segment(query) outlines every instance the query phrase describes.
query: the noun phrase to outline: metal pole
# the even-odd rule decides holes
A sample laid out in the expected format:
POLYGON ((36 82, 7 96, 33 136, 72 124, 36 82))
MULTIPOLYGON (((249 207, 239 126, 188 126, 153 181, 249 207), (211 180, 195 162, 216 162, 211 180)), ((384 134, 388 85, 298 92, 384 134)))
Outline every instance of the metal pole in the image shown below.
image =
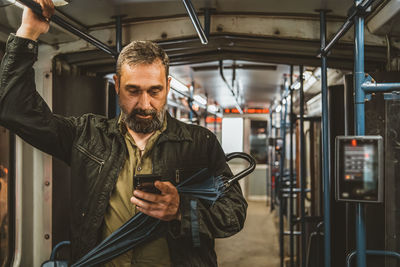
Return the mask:
POLYGON ((301 257, 302 267, 306 267, 306 247, 305 224, 305 189, 306 185, 305 180, 306 180, 305 169, 305 149, 304 126, 304 86, 303 70, 304 70, 303 66, 300 66, 300 100, 299 98, 300 106, 300 123, 299 127, 300 137, 300 184, 301 190, 300 188, 301 203, 300 201, 301 209, 301 257))
MULTIPOLYGON (((354 52, 355 56, 354 73, 355 104, 355 113, 356 135, 365 135, 365 117, 364 104, 365 94, 361 87, 364 80, 364 17, 361 15, 355 17, 355 45, 354 52)), ((356 207, 356 240, 357 262, 357 267, 366 267, 366 245, 365 230, 364 213, 363 204, 357 202, 356 207)), ((355 5, 358 5, 362 2, 359 0, 355 0, 355 5)))
POLYGON ((293 194, 293 188, 294 184, 293 182, 294 178, 293 171, 293 131, 294 133, 293 125, 296 121, 293 121, 293 90, 291 87, 293 84, 293 65, 291 65, 290 68, 290 194, 289 202, 290 208, 290 215, 289 219, 290 229, 290 266, 293 267, 294 265, 294 221, 293 214, 294 216, 293 194))
MULTIPOLYGON (((324 203, 324 267, 331 267, 331 246, 330 211, 330 162, 329 139, 329 128, 328 105, 327 78, 327 62, 326 53, 321 56, 321 91, 322 97, 322 154, 323 174, 322 172, 323 179, 323 183, 324 197, 323 195, 324 203)), ((325 48, 326 40, 326 11, 321 9, 320 14, 320 32, 321 52, 325 48)))
POLYGON ((217 116, 218 115, 214 114, 214 133, 217 134, 217 116))
POLYGON ((121 52, 122 48, 122 17, 124 16, 118 15, 120 16, 115 16, 116 22, 116 48, 118 55, 121 52))
POLYGON ((194 114, 192 106, 193 104, 193 99, 194 89, 195 83, 194 85, 194 80, 192 80, 191 87, 189 88, 190 94, 190 96, 188 100, 188 104, 190 109, 189 115, 189 119, 192 124, 193 122, 193 116, 194 114))
MULTIPOLYGON (((284 267, 284 228, 283 219, 284 221, 283 212, 283 204, 282 202, 283 198, 282 185, 283 175, 284 165, 283 167, 284 161, 284 150, 282 145, 280 155, 280 172, 278 185, 279 203, 279 222, 280 230, 279 234, 280 246, 280 267, 284 267)), ((284 127, 283 124, 283 105, 280 113, 281 117, 280 124, 281 138, 283 135, 282 131, 284 127)), ((281 101, 281 105, 283 104, 281 101)), ((282 138, 282 142, 284 142, 283 140, 282 138)))
POLYGON ((208 39, 210 34, 211 18, 211 9, 209 8, 205 8, 204 11, 204 31, 207 39, 208 39))
POLYGON ((354 8, 350 15, 346 18, 346 20, 342 26, 339 29, 331 40, 321 51, 319 55, 319 56, 326 55, 328 54, 335 44, 339 41, 342 36, 346 34, 349 29, 353 26, 355 17, 363 13, 370 7, 374 0, 364 0, 363 2, 359 1, 360 5, 355 6, 359 8, 354 8))
POLYGON ((208 40, 206 35, 201 25, 197 15, 193 6, 190 0, 182 0, 190 18, 197 33, 199 37, 202 44, 208 44, 208 40))
MULTIPOLYGON (((119 57, 118 56, 118 53, 114 50, 89 34, 83 32, 70 24, 58 16, 54 14, 51 18, 51 21, 68 31, 93 45, 99 49, 111 55, 115 58, 119 57)), ((37 15, 42 18, 43 18, 41 6, 37 3, 31 0, 19 0, 17 1, 28 7, 37 15)))
MULTIPOLYGON (((282 98, 282 104, 285 100, 284 108, 282 105, 281 112, 281 133, 282 143, 280 163, 280 167, 279 188, 279 207, 280 213, 279 211, 280 219, 280 259, 281 267, 285 266, 284 265, 284 226, 283 203, 283 190, 282 192, 283 186, 284 166, 285 162, 286 138, 286 128, 287 106, 287 102, 285 98, 282 98)), ((285 92, 283 95, 287 96, 288 89, 287 80, 285 76, 284 82, 285 92)))
POLYGON ((373 93, 374 92, 391 92, 400 89, 400 83, 374 83, 368 82, 362 84, 362 88, 364 91, 365 92, 369 92, 373 93))
POLYGON ((227 81, 224 75, 223 70, 223 62, 221 59, 219 62, 219 67, 220 75, 223 80, 227 86, 235 100, 235 106, 238 110, 240 114, 243 114, 243 111, 240 106, 236 95, 233 89, 229 83, 227 81))
MULTIPOLYGON (((273 167, 275 160, 275 146, 272 146, 272 148, 270 148, 271 153, 270 154, 270 172, 269 170, 270 176, 270 199, 271 203, 270 208, 271 213, 274 209, 274 201, 275 201, 274 197, 275 197, 272 186, 273 184, 272 177, 273 171, 273 167)), ((270 137, 273 137, 275 141, 276 140, 275 137, 276 137, 274 133, 273 134, 274 127, 273 118, 273 114, 274 112, 272 108, 270 110, 270 137)))
POLYGON ((205 106, 204 121, 205 121, 204 123, 204 127, 207 128, 207 124, 208 110, 208 94, 206 93, 205 95, 207 102, 205 106))

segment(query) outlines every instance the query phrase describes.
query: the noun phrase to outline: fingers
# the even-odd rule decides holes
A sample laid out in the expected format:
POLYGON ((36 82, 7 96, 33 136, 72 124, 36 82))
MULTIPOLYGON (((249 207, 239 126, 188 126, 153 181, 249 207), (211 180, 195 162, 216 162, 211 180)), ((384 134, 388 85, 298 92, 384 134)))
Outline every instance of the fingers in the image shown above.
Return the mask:
POLYGON ((131 202, 137 206, 138 208, 142 208, 146 210, 153 210, 158 206, 153 203, 140 199, 136 197, 132 197, 131 200, 131 202))
POLYGON ((141 191, 142 190, 134 190, 133 195, 138 198, 142 199, 149 202, 160 202, 160 195, 150 193, 141 191))
POLYGON ((155 186, 161 191, 161 195, 144 192, 136 189, 133 193, 135 195, 131 198, 131 202, 136 205, 137 209, 141 212, 146 214, 150 216, 161 220, 168 221, 175 219, 179 219, 180 214, 179 209, 180 198, 177 189, 169 182, 164 182, 156 181, 155 186))
POLYGON ((49 21, 51 17, 54 13, 54 5, 52 1, 53 0, 40 0, 39 3, 41 5, 42 11, 42 15, 47 19, 45 20, 49 21))
POLYGON ((154 186, 161 191, 162 195, 173 194, 175 193, 175 191, 177 192, 176 188, 169 181, 163 182, 159 181, 155 181, 154 186))

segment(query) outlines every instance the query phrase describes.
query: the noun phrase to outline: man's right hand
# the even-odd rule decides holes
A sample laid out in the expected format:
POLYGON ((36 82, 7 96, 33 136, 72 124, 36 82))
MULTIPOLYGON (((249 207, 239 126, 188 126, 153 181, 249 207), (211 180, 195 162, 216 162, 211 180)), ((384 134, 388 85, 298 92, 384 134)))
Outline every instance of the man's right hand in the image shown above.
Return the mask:
POLYGON ((46 19, 46 21, 38 17, 30 8, 24 7, 21 26, 19 28, 16 34, 17 36, 29 39, 36 41, 41 34, 48 32, 49 28, 49 23, 48 21, 54 13, 54 5, 52 0, 33 0, 38 3, 39 3, 43 11, 42 14, 46 19))

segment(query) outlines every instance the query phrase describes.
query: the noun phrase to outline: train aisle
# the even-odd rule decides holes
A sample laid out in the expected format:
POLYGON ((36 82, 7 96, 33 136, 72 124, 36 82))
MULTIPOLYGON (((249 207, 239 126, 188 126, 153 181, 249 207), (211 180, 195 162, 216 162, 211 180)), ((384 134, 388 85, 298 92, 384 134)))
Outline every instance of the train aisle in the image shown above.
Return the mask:
POLYGON ((263 267, 279 267, 279 249, 278 230, 276 222, 276 216, 270 212, 264 201, 248 201, 249 204, 246 223, 242 231, 232 237, 223 239, 216 239, 216 250, 218 257, 218 263, 220 267, 242 267, 246 266, 263 267))

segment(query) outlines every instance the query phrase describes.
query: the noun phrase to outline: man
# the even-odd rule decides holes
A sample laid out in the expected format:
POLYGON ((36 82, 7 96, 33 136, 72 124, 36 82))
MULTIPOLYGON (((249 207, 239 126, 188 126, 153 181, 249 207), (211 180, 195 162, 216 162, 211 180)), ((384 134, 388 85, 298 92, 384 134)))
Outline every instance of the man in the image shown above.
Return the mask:
POLYGON ((188 195, 179 195, 175 186, 183 180, 202 168, 207 167, 216 175, 232 176, 226 163, 224 154, 215 136, 205 128, 184 124, 172 118, 166 111, 166 101, 170 86, 168 74, 168 57, 161 48, 150 42, 133 42, 122 50, 117 63, 117 73, 114 78, 122 112, 120 117, 110 120, 90 113, 80 117, 63 117, 52 113, 36 91, 32 66, 37 56, 37 38, 49 29, 48 21, 55 10, 51 0, 37 0, 42 7, 45 20, 39 19, 29 9, 25 8, 21 25, 16 34, 10 36, 0 71, 0 124, 12 130, 32 145, 64 161, 71 166, 71 235, 73 260, 77 260, 139 211, 156 218, 169 222, 169 231, 162 237, 137 248, 114 259, 108 266, 217 266, 214 248, 214 238, 232 236, 244 226, 247 204, 241 193, 240 187, 236 184, 211 207, 188 195), (148 173, 159 174, 167 181, 157 181, 155 185, 161 192, 160 196, 133 189, 133 175, 148 173))

